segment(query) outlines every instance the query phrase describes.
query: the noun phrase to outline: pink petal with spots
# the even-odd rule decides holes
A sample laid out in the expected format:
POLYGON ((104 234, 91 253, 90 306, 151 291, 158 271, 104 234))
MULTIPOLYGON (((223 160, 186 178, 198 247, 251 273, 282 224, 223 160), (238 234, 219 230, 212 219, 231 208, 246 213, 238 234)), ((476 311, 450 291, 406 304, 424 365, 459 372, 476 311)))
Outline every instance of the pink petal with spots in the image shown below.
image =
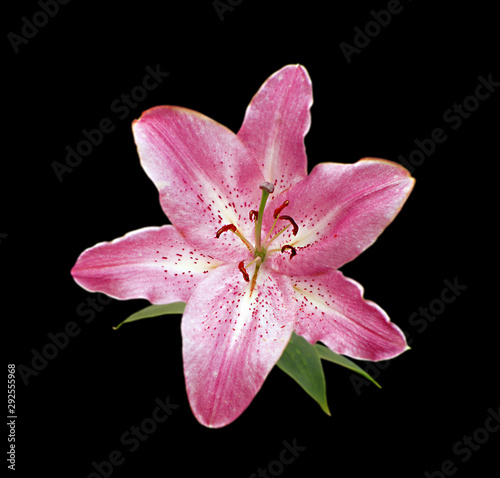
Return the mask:
POLYGON ((248 106, 243 124, 238 135, 251 151, 262 167, 265 180, 275 184, 277 192, 285 189, 307 176, 307 160, 304 143, 304 138, 309 129, 311 120, 309 111, 313 101, 312 96, 312 84, 306 69, 300 65, 289 65, 274 73, 261 87, 248 106))
POLYGON ((111 242, 100 243, 86 250, 81 254, 71 272, 74 279, 81 287, 92 292, 101 292, 118 299, 127 299, 144 298, 155 304, 165 304, 178 301, 187 301, 195 288, 221 263, 197 250, 184 239, 172 226, 168 226, 143 228, 129 233, 111 242))
MULTIPOLYGON (((296 302, 292 300, 293 290, 289 280, 262 266, 258 274, 255 289, 250 294, 250 284, 244 280, 236 264, 225 264, 213 271, 206 280, 198 286, 187 304, 182 321, 184 369, 187 391, 193 413, 202 424, 209 427, 222 427, 233 421, 245 410, 261 387, 268 374, 280 357, 289 340, 296 311, 296 302)), ((252 265, 247 271, 252 278, 253 269, 252 265)))
POLYGON ((258 209, 261 193, 259 186, 264 180, 260 169, 247 149, 234 133, 218 123, 201 114, 184 108, 169 106, 160 106, 146 111, 133 125, 135 139, 143 168, 159 190, 161 206, 176 229, 198 248, 208 251, 217 258, 241 260, 246 256, 241 257, 247 250, 243 242, 232 233, 225 233, 216 241, 216 232, 224 225, 233 223, 246 238, 254 237, 254 225, 249 219, 249 210, 258 209))
POLYGON ((363 287, 351 279, 345 278, 338 270, 329 273, 312 277, 292 278, 293 285, 299 305, 299 310, 294 329, 296 333, 303 336, 312 344, 321 341, 336 353, 347 355, 354 358, 375 361, 393 358, 408 349, 404 334, 395 324, 391 323, 386 313, 374 303, 363 299, 363 287))
MULTIPOLYGON (((363 159, 354 164, 324 163, 317 165, 308 177, 279 196, 269 206, 269 211, 264 218, 267 231, 273 222, 272 211, 285 200, 289 200, 291 204, 281 213, 291 216, 300 228, 296 236, 292 236, 292 228, 288 229, 273 246, 281 248, 286 243, 296 248, 297 254, 291 261, 288 254, 274 254, 271 258, 274 266, 282 273, 295 275, 321 273, 338 268, 355 258, 372 244, 397 215, 413 188, 414 180, 406 169, 389 161, 377 159, 363 159)), ((288 221, 278 221, 277 230, 287 225, 288 221)))

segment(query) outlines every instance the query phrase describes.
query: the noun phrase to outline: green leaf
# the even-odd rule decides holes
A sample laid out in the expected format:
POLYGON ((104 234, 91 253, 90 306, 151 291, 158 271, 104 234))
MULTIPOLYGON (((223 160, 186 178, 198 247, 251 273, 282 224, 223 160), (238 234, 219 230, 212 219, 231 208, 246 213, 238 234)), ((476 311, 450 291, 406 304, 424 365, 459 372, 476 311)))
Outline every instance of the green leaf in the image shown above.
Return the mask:
POLYGON ((117 326, 112 328, 115 330, 119 329, 123 324, 147 318, 159 316, 163 315, 176 314, 182 314, 184 311, 186 303, 182 302, 175 302, 170 304, 160 305, 152 305, 145 308, 133 314, 126 319, 117 326))
POLYGON ((337 354, 327 347, 317 343, 314 347, 315 347, 318 353, 321 358, 337 364, 349 369, 358 373, 369 380, 373 383, 379 388, 381 387, 373 378, 362 369, 358 365, 341 355, 337 354))
POLYGON ((326 414, 331 415, 328 406, 326 395, 326 387, 324 374, 319 353, 316 348, 305 339, 293 332, 289 342, 277 364, 279 368, 290 376, 315 400, 316 400, 326 414))

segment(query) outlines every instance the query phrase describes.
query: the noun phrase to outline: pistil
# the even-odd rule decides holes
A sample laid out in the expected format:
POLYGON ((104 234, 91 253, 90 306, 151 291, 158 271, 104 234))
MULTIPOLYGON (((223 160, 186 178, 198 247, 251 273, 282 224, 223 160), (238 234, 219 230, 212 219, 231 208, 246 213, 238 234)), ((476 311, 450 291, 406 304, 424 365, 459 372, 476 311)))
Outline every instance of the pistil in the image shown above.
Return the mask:
POLYGON ((257 217, 255 229, 255 249, 256 253, 260 256, 266 252, 262 249, 261 241, 261 236, 262 224, 264 213, 265 206, 268 198, 270 194, 274 191, 274 185, 268 182, 264 182, 259 186, 262 191, 261 201, 258 212, 257 217))

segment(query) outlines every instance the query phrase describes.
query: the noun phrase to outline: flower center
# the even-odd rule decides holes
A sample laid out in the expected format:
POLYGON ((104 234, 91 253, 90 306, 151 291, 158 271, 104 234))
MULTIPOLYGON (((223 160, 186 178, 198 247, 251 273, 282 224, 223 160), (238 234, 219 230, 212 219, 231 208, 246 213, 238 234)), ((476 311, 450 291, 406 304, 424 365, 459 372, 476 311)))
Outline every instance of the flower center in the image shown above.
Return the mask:
POLYGON ((280 214, 289 204, 288 200, 284 201, 280 207, 276 208, 273 214, 274 222, 266 237, 262 240, 262 225, 266 203, 269 196, 274 190, 274 185, 268 182, 264 182, 259 186, 262 191, 262 195, 259 210, 251 210, 249 213, 249 219, 255 222, 255 240, 254 245, 243 236, 233 224, 224 225, 217 231, 216 236, 217 240, 224 232, 230 231, 239 237, 253 255, 254 259, 245 265, 243 260, 237 265, 242 274, 245 281, 250 282, 250 277, 246 269, 248 266, 255 264, 255 270, 251 281, 252 283, 251 290, 253 290, 259 268, 268 255, 276 252, 285 253, 285 251, 290 251, 290 260, 298 253, 293 246, 287 244, 275 249, 270 248, 270 245, 282 234, 289 228, 292 227, 292 235, 297 235, 299 228, 297 224, 292 217, 280 214), (287 225, 274 235, 272 235, 279 220, 290 222, 287 225))

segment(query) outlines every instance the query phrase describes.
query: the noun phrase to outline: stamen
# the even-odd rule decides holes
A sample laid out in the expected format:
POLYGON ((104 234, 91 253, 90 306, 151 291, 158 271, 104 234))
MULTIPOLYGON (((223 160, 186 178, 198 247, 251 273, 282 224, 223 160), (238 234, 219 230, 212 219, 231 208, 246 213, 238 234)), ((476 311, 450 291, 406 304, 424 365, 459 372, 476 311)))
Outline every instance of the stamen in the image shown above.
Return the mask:
POLYGON ((250 281, 249 275, 248 274, 244 266, 244 261, 241 261, 238 266, 239 270, 242 272, 244 280, 248 282, 250 281))
POLYGON ((277 219, 282 210, 289 205, 289 200, 286 200, 281 206, 276 209, 275 208, 274 214, 274 218, 277 219))
POLYGON ((289 245, 284 245, 281 249, 282 254, 285 250, 289 249, 291 250, 290 261, 296 254, 296 250, 293 246, 289 245))
POLYGON ((298 226, 293 219, 289 216, 288 216, 282 215, 284 216, 279 216, 279 219, 284 220, 289 220, 293 227, 293 231, 292 232, 294 236, 296 236, 298 232, 299 228, 298 226))
POLYGON ((256 257, 250 262, 246 265, 247 268, 252 265, 257 263, 260 267, 260 264, 262 261, 261 257, 256 257))
POLYGON ((256 264, 254 273, 252 279, 250 289, 250 295, 252 294, 255 287, 258 272, 262 261, 261 257, 256 257, 251 263, 247 264, 247 267, 254 263, 255 262, 256 264))
POLYGON ((249 213, 249 218, 251 221, 253 220, 257 221, 258 219, 258 211, 256 210, 251 210, 249 213))
POLYGON ((230 230, 235 233, 236 233, 236 226, 230 224, 222 227, 216 232, 216 238, 218 239, 222 233, 226 232, 226 231, 230 230))
POLYGON ((249 243, 247 239, 238 232, 236 226, 235 226, 231 224, 224 226, 217 231, 216 236, 217 240, 219 238, 221 234, 229 230, 233 232, 236 236, 238 236, 252 254, 254 254, 255 250, 253 246, 249 243))
MULTIPOLYGON (((267 242, 266 247, 267 247, 276 239, 288 229, 291 225, 292 224, 289 224, 278 233, 274 236, 267 242)), ((280 249, 276 250, 279 251, 279 250, 280 249)))

